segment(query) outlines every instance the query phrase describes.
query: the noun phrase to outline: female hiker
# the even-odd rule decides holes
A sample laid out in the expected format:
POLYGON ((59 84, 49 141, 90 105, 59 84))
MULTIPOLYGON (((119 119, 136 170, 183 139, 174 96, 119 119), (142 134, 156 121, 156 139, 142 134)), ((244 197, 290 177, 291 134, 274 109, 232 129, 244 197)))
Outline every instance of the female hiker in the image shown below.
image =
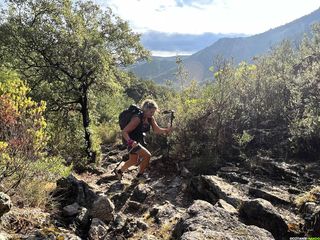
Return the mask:
POLYGON ((141 111, 133 116, 129 122, 122 131, 122 136, 125 143, 127 144, 129 153, 129 158, 121 168, 115 172, 118 178, 121 179, 124 172, 131 166, 139 164, 139 159, 142 159, 140 166, 139 171, 136 177, 141 178, 145 177, 143 174, 149 165, 151 154, 147 149, 144 137, 146 132, 150 132, 150 126, 156 134, 167 134, 173 131, 171 127, 167 128, 163 128, 159 127, 154 117, 155 112, 158 111, 158 106, 154 100, 148 99, 143 102, 141 107, 141 111))

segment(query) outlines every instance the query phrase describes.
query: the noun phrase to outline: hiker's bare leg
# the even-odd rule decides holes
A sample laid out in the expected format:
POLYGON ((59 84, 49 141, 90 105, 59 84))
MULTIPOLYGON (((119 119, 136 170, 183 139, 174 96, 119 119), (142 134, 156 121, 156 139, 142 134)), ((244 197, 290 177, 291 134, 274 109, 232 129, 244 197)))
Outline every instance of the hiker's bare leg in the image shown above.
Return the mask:
POLYGON ((137 154, 129 154, 129 158, 121 168, 121 171, 124 172, 130 167, 137 164, 138 159, 139 155, 137 154))
POLYGON ((139 154, 139 158, 140 157, 143 159, 140 165, 139 173, 143 173, 145 170, 149 165, 150 160, 151 156, 151 154, 146 148, 142 147, 137 153, 139 154))

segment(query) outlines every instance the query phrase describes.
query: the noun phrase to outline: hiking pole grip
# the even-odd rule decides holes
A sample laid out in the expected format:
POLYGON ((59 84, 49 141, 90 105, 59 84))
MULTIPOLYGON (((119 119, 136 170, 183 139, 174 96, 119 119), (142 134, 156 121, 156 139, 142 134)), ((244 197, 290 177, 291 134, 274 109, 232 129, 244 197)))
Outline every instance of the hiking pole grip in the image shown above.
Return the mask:
POLYGON ((176 111, 172 110, 166 110, 162 112, 164 113, 162 114, 169 114, 170 112, 170 127, 172 127, 173 121, 174 117, 175 119, 174 112, 176 111))
POLYGON ((172 127, 173 121, 174 117, 175 118, 173 109, 171 112, 170 123, 170 127, 172 127))
MULTIPOLYGON (((162 112, 164 113, 162 114, 170 114, 170 127, 172 127, 173 121, 174 117, 175 118, 174 114, 174 110, 166 110, 162 112)), ((170 144, 169 139, 167 136, 167 156, 169 160, 169 158, 170 144)))

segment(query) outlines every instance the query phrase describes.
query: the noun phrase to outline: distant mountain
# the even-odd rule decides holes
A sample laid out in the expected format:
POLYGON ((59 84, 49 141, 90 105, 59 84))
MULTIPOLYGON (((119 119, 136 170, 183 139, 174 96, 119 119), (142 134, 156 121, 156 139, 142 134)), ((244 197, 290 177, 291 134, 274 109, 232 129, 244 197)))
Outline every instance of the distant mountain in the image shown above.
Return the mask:
POLYGON ((145 48, 151 51, 155 52, 155 51, 159 52, 163 51, 164 52, 169 52, 178 53, 182 52, 187 53, 194 53, 204 48, 205 47, 210 45, 216 41, 221 38, 230 37, 243 37, 248 35, 240 34, 223 34, 219 33, 217 34, 213 33, 193 34, 168 33, 154 31, 149 31, 142 34, 141 38, 141 42, 145 48))
MULTIPOLYGON (((209 46, 209 45, 223 37, 246 36, 243 34, 222 34, 206 33, 198 35, 173 33, 171 34, 160 32, 154 31, 150 31, 143 34, 141 38, 141 42, 145 48, 151 51, 166 52, 193 52, 191 53, 197 52, 205 46, 209 46)), ((138 76, 145 79, 151 79, 155 80, 160 83, 164 83, 168 79, 173 79, 174 77, 176 66, 176 56, 171 57, 167 57, 153 56, 151 61, 146 63, 139 63, 129 67, 128 69, 133 72, 138 76)), ((183 61, 189 56, 180 56, 183 61)))
MULTIPOLYGON (((145 79, 150 79, 154 80, 159 83, 163 84, 166 80, 174 78, 174 74, 176 69, 176 57, 152 57, 152 59, 150 62, 146 63, 145 62, 136 64, 128 68, 129 71, 134 72, 137 76, 142 78, 145 79), (167 77, 164 75, 168 75, 167 77)), ((186 56, 181 56, 181 58, 184 62, 188 57, 186 56)))
MULTIPOLYGON (((299 42, 305 33, 310 33, 311 25, 317 22, 320 22, 320 9, 317 10, 307 15, 282 26, 272 29, 263 33, 248 37, 222 38, 215 42, 211 45, 189 56, 183 57, 183 62, 190 75, 190 78, 200 81, 204 81, 208 79, 212 79, 212 72, 209 71, 209 67, 212 66, 214 58, 219 55, 223 56, 225 58, 233 58, 236 63, 244 60, 250 62, 254 56, 257 56, 266 53, 273 46, 277 45, 283 40, 288 39, 294 42, 299 42)), ((174 80, 174 74, 176 71, 175 57, 166 58, 153 58, 152 62, 139 64, 133 66, 129 69, 143 79, 152 79, 159 83, 164 83, 166 79, 174 80)))

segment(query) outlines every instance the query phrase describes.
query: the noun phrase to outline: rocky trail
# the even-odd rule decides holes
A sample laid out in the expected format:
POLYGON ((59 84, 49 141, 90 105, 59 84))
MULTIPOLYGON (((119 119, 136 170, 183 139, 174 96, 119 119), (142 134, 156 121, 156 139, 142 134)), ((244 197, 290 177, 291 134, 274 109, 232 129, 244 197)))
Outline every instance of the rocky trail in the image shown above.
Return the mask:
POLYGON ((59 180, 53 196, 57 204, 49 214, 36 209, 26 209, 14 207, 2 216, 2 233, 0 239, 141 239, 145 240, 164 239, 181 239, 185 240, 204 239, 287 239, 291 237, 320 236, 320 194, 319 179, 320 167, 318 163, 281 162, 262 157, 240 162, 230 162, 214 167, 215 171, 209 175, 193 175, 187 162, 180 162, 160 156, 152 157, 149 172, 149 181, 136 181, 134 177, 139 167, 133 167, 126 172, 122 180, 118 180, 112 172, 122 159, 126 158, 126 150, 119 146, 105 146, 101 168, 90 168, 83 174, 70 176, 59 180))

